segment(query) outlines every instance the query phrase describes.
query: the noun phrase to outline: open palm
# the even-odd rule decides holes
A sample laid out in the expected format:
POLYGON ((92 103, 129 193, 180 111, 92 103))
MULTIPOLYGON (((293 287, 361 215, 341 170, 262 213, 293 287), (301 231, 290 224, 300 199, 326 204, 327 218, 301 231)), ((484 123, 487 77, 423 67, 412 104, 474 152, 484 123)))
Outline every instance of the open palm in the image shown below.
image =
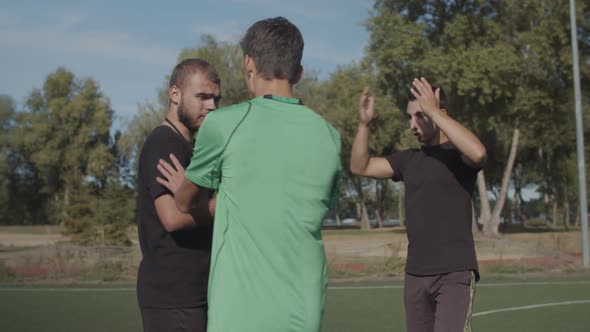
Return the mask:
POLYGON ((368 124, 374 117, 374 97, 369 95, 369 90, 366 85, 361 94, 359 102, 359 121, 364 124, 368 124))

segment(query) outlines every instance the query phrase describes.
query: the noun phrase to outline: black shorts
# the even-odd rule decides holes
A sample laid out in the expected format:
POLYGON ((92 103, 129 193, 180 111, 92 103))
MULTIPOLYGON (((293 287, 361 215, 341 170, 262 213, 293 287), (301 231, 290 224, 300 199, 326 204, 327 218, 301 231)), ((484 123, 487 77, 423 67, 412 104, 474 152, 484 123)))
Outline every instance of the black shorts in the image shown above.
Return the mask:
POLYGON ((144 332, 205 332, 207 325, 207 309, 206 305, 201 307, 172 309, 150 308, 140 308, 142 319, 144 332))

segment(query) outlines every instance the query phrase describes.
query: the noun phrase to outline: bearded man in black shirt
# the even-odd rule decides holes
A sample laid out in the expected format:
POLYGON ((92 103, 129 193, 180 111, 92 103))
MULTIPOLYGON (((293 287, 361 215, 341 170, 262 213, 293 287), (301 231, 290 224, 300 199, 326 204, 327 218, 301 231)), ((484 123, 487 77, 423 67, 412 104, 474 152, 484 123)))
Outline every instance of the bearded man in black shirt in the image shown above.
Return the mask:
POLYGON ((374 99, 368 95, 368 88, 364 90, 360 98, 358 130, 352 147, 351 170, 354 174, 375 178, 390 178, 394 181, 403 181, 405 186, 405 207, 407 223, 408 253, 404 286, 404 298, 407 332, 425 331, 471 331, 471 314, 475 283, 479 278, 478 269, 471 227, 472 217, 471 200, 478 172, 482 168, 487 156, 486 149, 477 137, 448 114, 444 93, 441 88, 433 88, 425 78, 413 80, 406 112, 412 133, 422 145, 420 149, 409 149, 384 157, 370 157, 368 149, 369 125, 374 116, 374 99))
POLYGON ((160 159, 166 161, 180 172, 189 164, 193 151, 193 137, 207 114, 217 108, 220 97, 220 81, 217 71, 208 63, 199 59, 187 59, 178 64, 174 69, 169 82, 169 108, 164 122, 152 131, 145 141, 139 156, 138 180, 137 218, 139 241, 143 257, 139 268, 137 282, 137 295, 145 332, 181 331, 202 332, 206 331, 207 311, 207 286, 209 273, 212 233, 212 208, 215 200, 208 197, 200 201, 209 206, 208 213, 196 208, 194 213, 186 214, 178 210, 172 193, 160 184, 160 172, 167 172, 159 164, 160 159))

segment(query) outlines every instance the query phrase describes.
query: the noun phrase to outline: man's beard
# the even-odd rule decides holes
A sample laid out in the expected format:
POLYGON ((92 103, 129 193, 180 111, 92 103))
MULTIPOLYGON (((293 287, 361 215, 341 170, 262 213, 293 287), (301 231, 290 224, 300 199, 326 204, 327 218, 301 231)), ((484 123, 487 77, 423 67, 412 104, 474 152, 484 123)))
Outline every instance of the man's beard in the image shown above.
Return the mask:
POLYGON ((188 115, 183 106, 182 99, 181 99, 179 103, 177 113, 178 111, 178 118, 179 122, 183 124, 186 127, 192 132, 195 132, 198 128, 198 127, 190 122, 188 115))

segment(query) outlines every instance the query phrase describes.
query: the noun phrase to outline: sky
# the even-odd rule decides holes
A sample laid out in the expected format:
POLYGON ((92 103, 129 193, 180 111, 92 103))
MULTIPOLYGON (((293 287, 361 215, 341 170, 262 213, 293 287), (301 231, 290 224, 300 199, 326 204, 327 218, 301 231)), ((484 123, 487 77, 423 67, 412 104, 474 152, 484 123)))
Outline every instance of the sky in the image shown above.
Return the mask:
POLYGON ((92 78, 99 82, 102 91, 110 100, 115 116, 115 126, 119 127, 134 116, 138 103, 151 102, 157 100, 157 90, 163 86, 165 77, 170 73, 182 48, 199 47, 200 35, 211 34, 221 41, 237 42, 250 25, 259 20, 270 17, 284 16, 299 27, 305 40, 303 64, 306 71, 316 71, 320 79, 326 79, 338 66, 350 64, 361 59, 370 35, 362 24, 369 18, 373 0, 213 0, 139 1, 113 0, 91 1, 82 0, 72 1, 12 1, 0 0, 0 94, 10 95, 21 109, 29 94, 36 88, 41 88, 47 76, 61 66, 71 71, 79 78, 92 78))

